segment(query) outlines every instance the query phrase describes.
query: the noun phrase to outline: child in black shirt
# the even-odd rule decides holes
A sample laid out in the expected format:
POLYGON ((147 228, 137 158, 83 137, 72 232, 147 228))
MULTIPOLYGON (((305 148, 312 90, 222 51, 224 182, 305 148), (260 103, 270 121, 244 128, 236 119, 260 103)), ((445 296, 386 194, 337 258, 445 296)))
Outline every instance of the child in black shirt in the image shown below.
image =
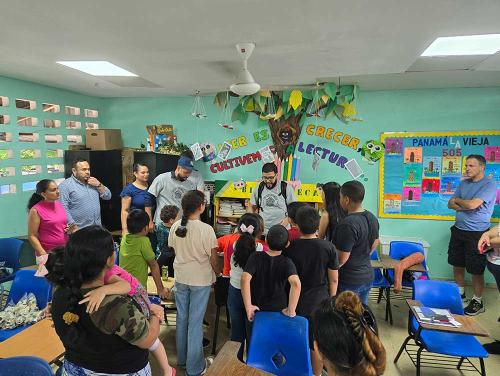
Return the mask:
POLYGON ((318 353, 314 351, 311 324, 311 318, 313 314, 321 305, 324 300, 336 295, 338 280, 338 261, 336 249, 331 242, 318 238, 317 233, 320 221, 320 217, 316 209, 310 206, 304 206, 299 208, 296 214, 296 220, 300 233, 300 238, 294 241, 283 254, 292 260, 296 267, 301 283, 301 291, 296 314, 306 317, 309 323, 309 343, 311 351, 311 358, 314 376, 322 373, 323 363, 318 353))
POLYGON ((288 242, 288 232, 286 228, 281 225, 275 225, 269 229, 266 240, 270 248, 268 252, 255 252, 247 260, 241 280, 241 290, 248 320, 253 321, 256 311, 282 311, 285 315, 293 317, 297 314, 295 312, 300 294, 301 284, 295 267, 292 261, 281 254, 281 250, 287 246, 288 242), (288 281, 291 286, 287 304, 286 285, 288 281))

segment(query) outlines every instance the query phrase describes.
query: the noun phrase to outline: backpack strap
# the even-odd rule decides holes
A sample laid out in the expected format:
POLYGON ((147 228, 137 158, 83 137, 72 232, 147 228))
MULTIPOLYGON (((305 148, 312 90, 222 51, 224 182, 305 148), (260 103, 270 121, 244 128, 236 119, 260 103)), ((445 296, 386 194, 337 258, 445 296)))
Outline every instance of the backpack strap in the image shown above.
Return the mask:
POLYGON ((285 207, 287 207, 287 194, 286 196, 287 188, 287 182, 285 181, 281 181, 281 189, 279 195, 280 195, 284 198, 285 202, 285 207))
POLYGON ((265 184, 264 182, 260 182, 258 187, 257 196, 257 209, 258 207, 259 212, 263 210, 261 205, 262 195, 262 194, 265 184))

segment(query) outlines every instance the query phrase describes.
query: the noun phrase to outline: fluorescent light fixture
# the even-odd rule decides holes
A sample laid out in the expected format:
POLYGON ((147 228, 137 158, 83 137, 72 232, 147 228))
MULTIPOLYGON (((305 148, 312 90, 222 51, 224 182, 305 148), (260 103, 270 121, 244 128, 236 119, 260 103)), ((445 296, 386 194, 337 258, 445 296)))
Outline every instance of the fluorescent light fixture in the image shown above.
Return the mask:
POLYGON ((95 76, 118 76, 137 77, 137 75, 126 70, 111 63, 107 61, 59 61, 56 63, 66 66, 83 72, 95 76))
POLYGON ((454 56, 477 55, 490 55, 494 54, 500 50, 500 34, 488 34, 484 35, 457 36, 453 37, 439 37, 423 52, 421 56, 454 56))

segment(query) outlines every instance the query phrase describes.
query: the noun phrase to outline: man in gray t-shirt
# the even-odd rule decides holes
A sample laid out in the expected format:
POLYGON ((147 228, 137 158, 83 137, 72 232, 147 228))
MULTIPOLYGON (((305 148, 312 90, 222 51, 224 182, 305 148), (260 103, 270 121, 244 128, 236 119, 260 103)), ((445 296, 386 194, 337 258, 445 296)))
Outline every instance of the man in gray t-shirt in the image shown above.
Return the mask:
MULTIPOLYGON (((188 156, 182 155, 179 159, 176 170, 160 174, 154 180, 148 190, 156 199, 156 205, 157 209, 154 218, 154 223, 157 224, 161 223, 160 214, 162 208, 166 205, 174 205, 178 207, 182 213, 181 202, 182 196, 189 190, 196 190, 204 191, 204 181, 202 177, 198 172, 194 171, 193 159, 188 156)), ((145 209, 151 218, 153 203, 146 203, 145 209)), ((151 231, 154 227, 153 223, 150 223, 151 231)))
POLYGON ((264 221, 264 234, 267 234, 268 229, 274 225, 279 224, 287 217, 287 204, 296 201, 293 188, 288 184, 286 184, 286 189, 282 190, 282 184, 277 179, 277 166, 273 163, 265 163, 262 168, 262 178, 263 182, 256 186, 253 191, 250 201, 251 205, 250 211, 260 214, 264 221), (259 187, 263 183, 263 190, 262 188, 259 201, 259 187))

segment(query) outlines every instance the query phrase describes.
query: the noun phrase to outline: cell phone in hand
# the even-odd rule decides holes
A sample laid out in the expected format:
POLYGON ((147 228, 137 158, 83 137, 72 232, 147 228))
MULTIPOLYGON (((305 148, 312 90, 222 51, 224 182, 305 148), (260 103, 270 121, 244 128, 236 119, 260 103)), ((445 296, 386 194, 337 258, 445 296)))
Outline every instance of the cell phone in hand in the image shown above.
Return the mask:
POLYGON ((488 245, 485 243, 480 251, 480 254, 485 254, 492 251, 494 248, 490 245, 488 245))

